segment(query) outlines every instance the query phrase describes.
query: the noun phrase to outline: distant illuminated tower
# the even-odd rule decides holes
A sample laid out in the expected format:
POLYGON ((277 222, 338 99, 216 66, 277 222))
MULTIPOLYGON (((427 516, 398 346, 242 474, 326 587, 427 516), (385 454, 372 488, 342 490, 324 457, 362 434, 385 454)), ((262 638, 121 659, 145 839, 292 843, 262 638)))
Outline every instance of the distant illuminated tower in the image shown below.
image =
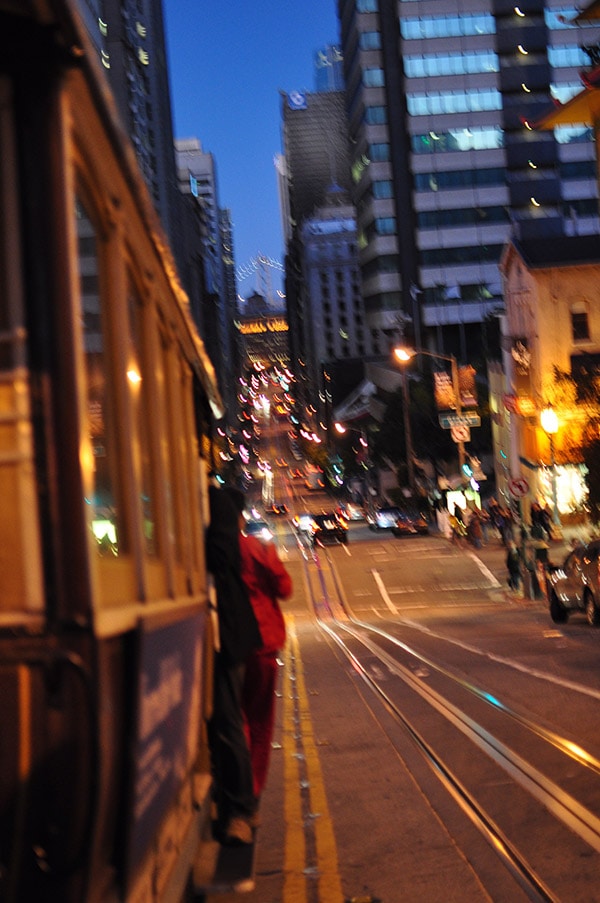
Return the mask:
POLYGON ((289 360, 288 335, 288 325, 284 310, 276 310, 261 293, 255 291, 244 301, 239 301, 236 322, 242 367, 251 367, 256 363, 268 366, 273 364, 287 367, 289 360))

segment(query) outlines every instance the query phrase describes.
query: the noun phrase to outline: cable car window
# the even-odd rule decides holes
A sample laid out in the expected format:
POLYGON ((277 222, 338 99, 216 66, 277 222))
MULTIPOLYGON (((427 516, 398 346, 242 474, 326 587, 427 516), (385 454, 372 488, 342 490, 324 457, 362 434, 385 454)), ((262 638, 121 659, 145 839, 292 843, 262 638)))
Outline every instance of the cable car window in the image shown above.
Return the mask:
POLYGON ((95 229, 81 202, 77 200, 76 209, 80 282, 81 312, 87 382, 88 428, 93 457, 92 494, 85 500, 91 509, 91 523, 99 554, 103 556, 118 556, 122 548, 114 474, 115 443, 109 418, 107 367, 101 309, 99 282, 99 264, 95 229))
POLYGON ((147 356, 144 344, 143 321, 143 307, 134 295, 130 292, 129 303, 129 313, 131 345, 128 368, 128 378, 136 404, 136 416, 140 461, 140 500, 143 528, 143 538, 146 554, 155 557, 158 553, 157 543, 152 460, 152 446, 149 427, 150 421, 150 409, 148 395, 149 387, 148 380, 151 368, 146 365, 147 356))

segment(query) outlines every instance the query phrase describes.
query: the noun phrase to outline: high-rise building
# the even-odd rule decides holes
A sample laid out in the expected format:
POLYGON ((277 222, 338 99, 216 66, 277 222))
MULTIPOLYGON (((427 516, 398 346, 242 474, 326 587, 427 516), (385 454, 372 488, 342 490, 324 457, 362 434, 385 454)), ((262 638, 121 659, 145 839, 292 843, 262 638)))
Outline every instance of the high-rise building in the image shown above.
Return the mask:
POLYGON ((201 211, 202 229, 203 298, 202 335, 222 386, 234 385, 230 369, 232 365, 233 319, 235 308, 235 294, 231 292, 231 270, 233 266, 231 221, 228 213, 222 210, 219 205, 217 170, 213 153, 204 151, 198 138, 189 138, 175 140, 178 185, 181 193, 192 198, 201 211))
POLYGON ((191 312, 215 366, 223 398, 230 409, 235 405, 235 370, 237 359, 233 320, 236 301, 231 219, 229 211, 219 209, 216 167, 212 154, 205 153, 196 138, 174 142, 163 18, 163 0, 78 0, 80 10, 113 93, 125 131, 129 134, 138 162, 166 234, 184 287, 189 297, 191 312))
POLYGON ((520 7, 502 0, 465 0, 460 4, 429 0, 338 0, 343 54, 363 296, 370 324, 387 329, 404 326, 418 344, 450 350, 464 359, 480 346, 482 324, 503 305, 498 267, 502 247, 511 233, 524 238, 598 232, 598 194, 594 174, 593 130, 580 127, 557 129, 554 134, 534 131, 530 124, 552 99, 562 103, 578 89, 580 69, 586 64, 581 31, 567 26, 571 10, 553 0, 531 0, 520 7))
POLYGON ((237 309, 237 286, 233 231, 233 224, 231 210, 227 208, 220 208, 219 213, 220 247, 222 259, 223 283, 223 297, 225 312, 225 359, 229 364, 229 377, 226 385, 220 387, 230 412, 236 410, 236 403, 237 385, 234 376, 240 375, 241 361, 235 323, 235 317, 237 309))
POLYGON ((292 92, 281 95, 281 108, 290 222, 291 227, 295 228, 321 204, 328 189, 334 183, 347 190, 351 189, 350 157, 344 92, 330 91, 319 93, 292 92))
POLYGON ((300 403, 305 406, 311 403, 318 394, 319 384, 312 381, 311 372, 306 365, 311 350, 308 345, 310 329, 306 324, 309 311, 308 287, 305 280, 301 228, 305 220, 314 214, 323 203, 330 187, 335 184, 349 192, 351 182, 344 93, 331 91, 320 93, 290 92, 281 96, 282 131, 284 156, 277 161, 280 195, 286 201, 282 206, 282 214, 287 216, 283 229, 286 242, 285 289, 289 324, 290 366, 297 379, 296 389, 300 403))
POLYGON ((174 253, 177 249, 180 224, 179 197, 176 180, 172 120, 165 41, 162 0, 79 0, 79 7, 114 95, 123 125, 133 144, 139 165, 174 253))
POLYGON ((313 405, 318 408, 319 419, 323 418, 329 409, 329 401, 325 395, 334 388, 325 384, 324 374, 331 371, 333 362, 359 360, 381 352, 376 338, 366 322, 360 287, 356 241, 356 215, 348 193, 334 184, 326 194, 322 205, 304 220, 299 230, 302 252, 303 297, 302 314, 298 321, 302 331, 302 355, 305 365, 305 377, 313 388, 311 395, 313 405))
POLYGON ((335 91, 344 91, 343 57, 339 45, 335 44, 328 44, 316 52, 314 57, 315 77, 315 90, 318 92, 335 91))

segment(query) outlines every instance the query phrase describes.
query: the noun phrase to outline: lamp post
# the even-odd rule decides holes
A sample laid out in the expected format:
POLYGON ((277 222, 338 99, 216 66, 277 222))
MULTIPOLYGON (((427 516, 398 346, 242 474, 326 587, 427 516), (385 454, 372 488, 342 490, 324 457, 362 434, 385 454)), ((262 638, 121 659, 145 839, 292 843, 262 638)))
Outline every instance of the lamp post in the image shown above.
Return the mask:
MULTIPOLYGON (((457 361, 454 355, 447 355, 436 353, 421 349, 410 349, 399 347, 394 349, 394 355, 403 365, 417 355, 422 355, 450 362, 451 366, 451 375, 453 391, 456 407, 456 414, 460 416, 462 412, 462 407, 459 382, 457 361)), ((457 441, 457 445, 459 464, 459 469, 462 473, 466 459, 465 446, 463 441, 457 441)), ((406 372, 404 369, 404 377, 403 392, 405 392, 405 401, 408 393, 405 387, 406 379, 406 372)), ((412 452, 412 438, 411 440, 411 454, 412 452)), ((405 403, 405 412, 407 407, 405 403)))
POLYGON ((352 432, 359 435, 359 440, 362 447, 368 452, 368 441, 363 430, 359 430, 355 428, 346 426, 346 425, 338 421, 333 424, 335 429, 338 434, 343 435, 348 432, 352 432))
POLYGON ((365 487, 365 491, 370 489, 369 445, 369 442, 364 430, 360 430, 352 427, 347 426, 341 422, 337 421, 333 425, 335 430, 339 435, 343 435, 349 432, 356 433, 359 437, 359 441, 365 454, 364 463, 360 462, 366 471, 366 475, 363 479, 363 483, 365 487))
POLYGON ((552 473, 553 522, 553 523, 560 526, 560 520, 558 508, 556 466, 555 458, 554 437, 558 430, 558 418, 552 406, 548 406, 540 412, 540 420, 542 428, 548 437, 550 448, 550 454, 552 473))

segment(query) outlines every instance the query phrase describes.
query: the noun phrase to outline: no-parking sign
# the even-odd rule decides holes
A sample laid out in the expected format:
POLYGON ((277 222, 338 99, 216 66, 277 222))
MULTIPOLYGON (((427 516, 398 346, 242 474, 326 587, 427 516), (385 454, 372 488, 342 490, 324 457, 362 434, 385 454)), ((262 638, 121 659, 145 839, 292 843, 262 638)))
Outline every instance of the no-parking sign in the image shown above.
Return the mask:
POLYGON ((451 437, 455 443, 466 442, 470 442, 470 428, 465 425, 457 425, 450 428, 451 437))
POLYGON ((515 478, 508 481, 508 489, 511 496, 516 499, 523 498, 529 492, 529 486, 527 480, 524 478, 515 478))

